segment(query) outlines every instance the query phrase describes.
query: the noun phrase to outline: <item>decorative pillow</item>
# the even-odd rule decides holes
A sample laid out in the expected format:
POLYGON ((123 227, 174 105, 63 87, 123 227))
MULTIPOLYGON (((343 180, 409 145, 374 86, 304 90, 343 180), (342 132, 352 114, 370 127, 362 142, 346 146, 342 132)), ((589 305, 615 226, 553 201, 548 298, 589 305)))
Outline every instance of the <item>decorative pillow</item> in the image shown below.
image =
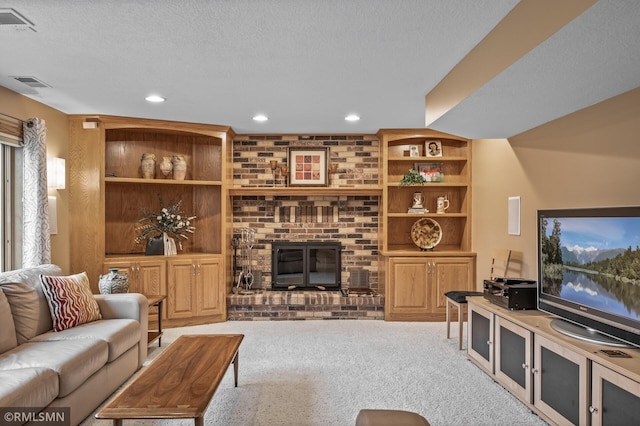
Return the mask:
POLYGON ((56 265, 48 264, 0 273, 0 286, 8 300, 13 318, 18 345, 25 343, 37 335, 47 332, 53 328, 50 310, 39 279, 40 275, 55 276, 62 275, 62 270, 56 265))
POLYGON ((89 281, 85 272, 79 274, 68 276, 40 276, 41 285, 49 306, 53 323, 54 330, 59 331, 92 321, 98 320, 102 318, 98 305, 90 289, 89 281))
POLYGON ((0 354, 16 347, 17 345, 17 341, 14 322, 9 304, 5 295, 0 286, 0 354))

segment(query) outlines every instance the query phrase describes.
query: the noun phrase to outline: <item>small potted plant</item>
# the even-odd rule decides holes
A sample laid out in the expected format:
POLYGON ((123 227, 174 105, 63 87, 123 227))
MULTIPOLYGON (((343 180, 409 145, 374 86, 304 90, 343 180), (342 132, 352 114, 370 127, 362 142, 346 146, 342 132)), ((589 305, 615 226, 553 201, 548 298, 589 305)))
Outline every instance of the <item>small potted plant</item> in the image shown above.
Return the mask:
POLYGON ((419 173, 414 169, 409 169, 409 173, 405 174, 401 181, 400 180, 399 186, 420 184, 421 185, 426 182, 425 178, 419 173))

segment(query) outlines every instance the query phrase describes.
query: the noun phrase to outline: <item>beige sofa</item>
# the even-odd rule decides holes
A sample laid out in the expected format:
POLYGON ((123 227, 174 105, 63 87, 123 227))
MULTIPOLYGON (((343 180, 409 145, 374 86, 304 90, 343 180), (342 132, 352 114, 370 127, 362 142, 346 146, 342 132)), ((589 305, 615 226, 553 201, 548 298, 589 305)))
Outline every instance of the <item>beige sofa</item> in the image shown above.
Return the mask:
POLYGON ((0 273, 0 407, 69 407, 70 425, 77 425, 90 414, 109 396, 135 372, 141 367, 147 356, 147 344, 148 306, 145 296, 138 294, 95 295, 103 319, 55 332, 53 328, 50 310, 40 284, 39 275, 61 275, 61 269, 55 265, 43 265, 38 267, 0 273))

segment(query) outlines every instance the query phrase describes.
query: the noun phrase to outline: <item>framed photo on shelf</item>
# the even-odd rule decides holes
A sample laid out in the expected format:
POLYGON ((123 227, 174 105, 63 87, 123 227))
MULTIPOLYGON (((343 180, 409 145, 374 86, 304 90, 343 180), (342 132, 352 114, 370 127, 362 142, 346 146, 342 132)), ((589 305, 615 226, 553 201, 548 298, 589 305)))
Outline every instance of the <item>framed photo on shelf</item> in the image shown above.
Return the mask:
POLYGON ((427 157, 442 157, 442 144, 440 140, 428 140, 426 141, 425 142, 425 153, 427 157))
POLYGON ((327 169, 327 161, 329 148, 323 147, 314 148, 290 147, 288 151, 289 179, 289 186, 328 186, 327 169))
POLYGON ((414 163, 414 169, 428 182, 444 182, 444 163, 414 163))
POLYGON ((420 149, 419 145, 410 145, 409 156, 412 157, 419 157, 420 155, 420 149))

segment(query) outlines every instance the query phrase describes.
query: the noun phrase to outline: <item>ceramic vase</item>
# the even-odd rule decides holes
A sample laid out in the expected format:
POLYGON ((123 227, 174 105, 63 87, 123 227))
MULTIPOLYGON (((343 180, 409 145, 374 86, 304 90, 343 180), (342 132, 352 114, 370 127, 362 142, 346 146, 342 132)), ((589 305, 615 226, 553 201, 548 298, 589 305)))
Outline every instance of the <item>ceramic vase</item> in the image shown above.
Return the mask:
POLYGON ((173 180, 184 180, 186 175, 187 164, 183 156, 174 156, 172 160, 173 168, 173 180))
POLYGON ((154 154, 148 153, 143 153, 141 160, 141 165, 142 177, 145 179, 154 179, 155 177, 156 159, 154 154))
POLYGON ((171 173, 173 169, 173 165, 171 159, 171 157, 162 157, 164 158, 160 161, 159 168, 162 174, 166 179, 171 173))
POLYGON ((148 238, 145 251, 145 255, 164 255, 164 234, 148 238))
POLYGON ((108 274, 100 275, 98 284, 100 293, 104 294, 127 293, 129 286, 128 278, 128 274, 124 273, 119 273, 117 268, 110 268, 108 274))
POLYGON ((174 238, 169 237, 166 233, 163 234, 164 250, 164 254, 165 256, 169 256, 176 255, 177 253, 177 249, 176 244, 174 238))

